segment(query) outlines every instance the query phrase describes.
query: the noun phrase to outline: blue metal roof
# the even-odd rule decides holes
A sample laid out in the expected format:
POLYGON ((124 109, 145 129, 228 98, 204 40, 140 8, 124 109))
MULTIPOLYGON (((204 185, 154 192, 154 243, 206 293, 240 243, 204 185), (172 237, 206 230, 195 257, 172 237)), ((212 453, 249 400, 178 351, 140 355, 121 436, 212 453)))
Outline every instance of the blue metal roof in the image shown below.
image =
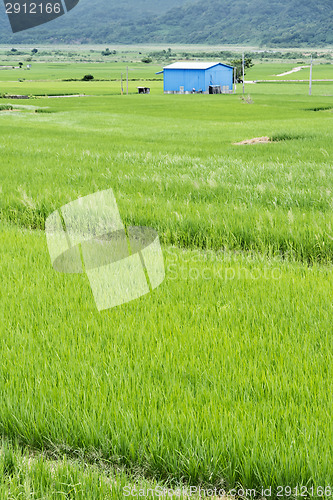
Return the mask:
POLYGON ((205 70, 209 69, 218 65, 220 65, 231 68, 233 67, 220 62, 201 62, 185 61, 183 62, 176 62, 163 68, 166 69, 188 69, 201 70, 205 70))

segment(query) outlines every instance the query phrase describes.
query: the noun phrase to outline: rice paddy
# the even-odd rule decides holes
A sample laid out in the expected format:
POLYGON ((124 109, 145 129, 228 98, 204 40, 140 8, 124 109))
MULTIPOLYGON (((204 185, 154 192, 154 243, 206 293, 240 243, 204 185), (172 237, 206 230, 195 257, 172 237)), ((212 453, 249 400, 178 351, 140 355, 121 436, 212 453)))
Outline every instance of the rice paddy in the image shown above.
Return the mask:
MULTIPOLYGON (((30 100, 0 99, 0 131, 1 301, 0 430, 3 437, 0 469, 5 470, 0 484, 1 498, 123 498, 126 485, 175 488, 181 486, 254 489, 260 499, 263 489, 272 488, 271 498, 295 497, 302 490, 307 498, 329 498, 333 481, 332 444, 333 427, 332 262, 333 251, 332 212, 332 82, 316 83, 309 98, 306 84, 247 84, 248 102, 239 92, 234 95, 163 96, 161 80, 155 80, 155 69, 136 64, 137 81, 130 81, 130 96, 120 95, 119 67, 115 68, 111 81, 63 81, 98 70, 86 63, 84 73, 74 63, 63 68, 37 67, 31 81, 8 77, 12 70, 0 72, 1 94, 29 94, 30 100), (148 296, 98 314, 86 276, 57 274, 52 268, 44 235, 45 219, 57 208, 78 198, 110 187, 114 191, 123 221, 128 225, 154 227, 161 236, 167 279, 148 296), (238 146, 233 143, 264 136, 270 137, 269 143, 238 146), (136 96, 136 87, 144 82, 151 87, 151 95, 136 96), (46 96, 77 93, 87 96, 52 99, 46 96)), ((99 76, 108 77, 111 67, 99 65, 99 76)), ((280 62, 274 73, 282 73, 280 62)))

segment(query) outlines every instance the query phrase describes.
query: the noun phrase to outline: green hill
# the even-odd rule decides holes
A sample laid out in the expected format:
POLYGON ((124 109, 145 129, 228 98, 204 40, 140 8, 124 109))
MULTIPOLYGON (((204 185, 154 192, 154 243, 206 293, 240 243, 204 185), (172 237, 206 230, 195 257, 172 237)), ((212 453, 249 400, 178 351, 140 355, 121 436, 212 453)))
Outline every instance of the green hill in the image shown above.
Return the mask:
POLYGON ((140 26, 144 26, 145 19, 153 20, 158 15, 162 14, 172 7, 181 5, 187 0, 171 0, 167 3, 163 0, 123 0, 119 2, 107 0, 80 0, 79 4, 71 11, 65 15, 53 21, 42 26, 13 35, 5 11, 4 3, 0 1, 0 43, 17 43, 30 42, 36 44, 40 42, 75 43, 80 42, 103 43, 108 41, 121 43, 132 42, 132 32, 140 19, 140 26))
POLYGON ((305 2, 301 0, 208 0, 204 3, 199 2, 172 10, 161 17, 158 24, 158 29, 153 31, 152 35, 157 40, 163 37, 170 42, 175 42, 210 43, 255 44, 289 46, 314 45, 328 45, 333 44, 333 17, 332 0, 309 0, 305 2))
POLYGON ((3 6, 0 10, 0 43, 11 43, 30 42, 36 44, 40 42, 123 43, 191 43, 224 44, 249 44, 277 46, 319 46, 333 44, 333 17, 332 0, 264 0, 208 0, 204 2, 180 0, 169 0, 168 4, 161 0, 125 0, 119 4, 103 0, 81 0, 78 6, 66 15, 44 26, 14 35, 11 34, 3 6))

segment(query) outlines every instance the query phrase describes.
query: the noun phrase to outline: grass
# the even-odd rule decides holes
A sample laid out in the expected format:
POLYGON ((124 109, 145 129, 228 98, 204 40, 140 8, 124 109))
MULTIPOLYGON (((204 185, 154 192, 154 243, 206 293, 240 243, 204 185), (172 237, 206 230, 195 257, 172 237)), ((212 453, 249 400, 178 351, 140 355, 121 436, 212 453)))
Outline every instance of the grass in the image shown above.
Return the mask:
MULTIPOLYGON (((0 448, 0 495, 3 500, 10 500, 19 498, 51 500, 67 498, 99 500, 118 499, 123 499, 125 494, 128 490, 151 491, 159 487, 164 489, 164 485, 158 485, 153 482, 148 482, 141 479, 129 478, 120 468, 111 470, 107 462, 96 455, 93 465, 88 464, 86 458, 77 454, 76 458, 68 459, 62 450, 54 450, 52 454, 29 449, 21 446, 17 443, 3 439, 0 448)), ((156 494, 150 498, 159 498, 156 494)))
POLYGON ((28 80, 58 81, 64 79, 80 79, 87 74, 92 74, 96 80, 100 79, 107 80, 120 80, 121 72, 126 79, 126 68, 129 67, 129 78, 152 79, 162 80, 162 75, 155 75, 155 73, 161 71, 161 65, 156 64, 128 63, 88 63, 74 63, 69 62, 55 63, 44 63, 36 61, 31 62, 31 69, 19 69, 16 62, 12 62, 16 69, 1 70, 1 81, 12 81, 21 78, 28 80))
MULTIPOLYGON (((289 62, 281 63, 260 63, 246 71, 246 80, 309 80, 310 72, 310 60, 307 58, 301 63, 294 62, 290 63, 289 62), (290 71, 294 68, 304 66, 303 70, 282 76, 277 76, 283 73, 290 71)), ((333 79, 333 64, 314 63, 313 70, 313 79, 333 79)))
POLYGON ((13 106, 5 104, 6 105, 0 105, 0 111, 8 111, 13 110, 13 106))
MULTIPOLYGON (((306 96, 306 85, 251 85, 252 105, 240 100, 240 96, 163 96, 161 82, 152 82, 152 96, 119 96, 119 82, 70 82, 37 80, 14 83, 5 80, 0 89, 12 93, 55 93, 63 89, 84 93, 90 85, 92 97, 57 99, 38 98, 24 102, 3 100, 4 105, 19 106, 19 112, 0 114, 2 258, 0 264, 2 280, 1 297, 0 433, 5 437, 1 459, 8 469, 0 483, 4 495, 53 498, 56 490, 70 498, 108 498, 111 476, 118 486, 110 492, 112 498, 121 498, 126 481, 147 485, 209 485, 229 489, 240 485, 260 491, 263 486, 325 486, 332 483, 332 458, 330 451, 332 428, 332 341, 331 337, 332 295, 332 122, 330 85, 314 85, 315 96, 306 96), (167 280, 150 295, 98 315, 88 281, 84 276, 56 274, 51 267, 43 231, 45 219, 54 209, 78 197, 112 186, 123 219, 127 224, 155 226, 163 244, 167 280), (275 141, 264 145, 236 146, 232 143, 266 134, 275 141), (47 457, 58 460, 51 475, 53 464, 47 457)), ((134 93, 137 82, 131 82, 130 91, 134 93)))
POLYGON ((330 132, 331 113, 309 111, 310 106, 320 107, 333 100, 326 97, 312 99, 296 95, 281 104, 281 98, 253 94, 254 104, 246 104, 233 95, 211 100, 210 96, 147 96, 77 98, 66 100, 66 111, 62 99, 39 99, 35 101, 47 114, 26 112, 3 116, 2 123, 8 128, 2 142, 3 155, 13 166, 10 172, 3 172, 3 189, 0 210, 4 219, 32 228, 43 228, 45 217, 53 210, 69 200, 112 185, 126 220, 130 224, 150 225, 156 228, 165 244, 176 244, 182 247, 247 250, 257 250, 264 254, 291 255, 304 262, 329 262, 332 257, 332 200, 330 186, 332 182, 330 132), (254 146, 233 146, 234 142, 267 135, 277 142, 254 146), (38 149, 32 146, 38 134, 38 149))
POLYGON ((1 367, 1 432, 10 437, 18 436, 25 445, 41 448, 51 443, 66 444, 70 449, 97 450, 116 465, 141 468, 146 476, 162 479, 185 480, 191 484, 202 482, 218 485, 222 479, 228 487, 238 483, 257 488, 262 484, 297 484, 330 482, 332 468, 329 447, 332 405, 330 382, 332 375, 332 343, 330 334, 332 283, 332 269, 315 265, 310 270, 303 265, 243 256, 183 251, 170 247, 165 249, 167 277, 165 284, 150 296, 102 314, 97 314, 87 282, 82 277, 55 274, 50 266, 43 233, 9 228, 3 232, 3 258, 1 263, 3 312, 1 318, 4 355, 1 367))

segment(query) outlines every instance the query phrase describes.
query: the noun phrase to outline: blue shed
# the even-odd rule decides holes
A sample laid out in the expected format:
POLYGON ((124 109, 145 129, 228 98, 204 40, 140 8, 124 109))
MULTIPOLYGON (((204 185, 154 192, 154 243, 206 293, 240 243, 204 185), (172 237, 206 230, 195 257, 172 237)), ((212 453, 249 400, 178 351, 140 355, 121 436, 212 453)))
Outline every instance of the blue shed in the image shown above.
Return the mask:
POLYGON ((187 93, 194 92, 213 93, 214 88, 224 93, 230 93, 233 89, 233 67, 225 64, 213 62, 177 62, 163 68, 164 77, 164 93, 187 93))

